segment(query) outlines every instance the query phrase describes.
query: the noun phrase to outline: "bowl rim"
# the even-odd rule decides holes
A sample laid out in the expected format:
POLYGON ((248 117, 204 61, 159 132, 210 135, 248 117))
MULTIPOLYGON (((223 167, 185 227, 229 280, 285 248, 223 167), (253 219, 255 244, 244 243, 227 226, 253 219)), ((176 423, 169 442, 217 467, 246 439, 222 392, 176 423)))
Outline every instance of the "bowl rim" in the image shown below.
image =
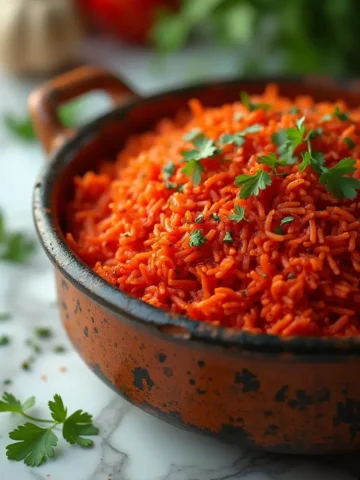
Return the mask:
MULTIPOLYGON (((83 293, 116 315, 120 316, 166 335, 161 327, 165 326, 180 327, 180 334, 174 337, 179 341, 196 341, 204 344, 220 346, 226 348, 231 347, 236 350, 250 350, 262 352, 286 352, 299 354, 326 355, 360 354, 360 337, 341 338, 325 337, 283 337, 271 334, 256 334, 226 327, 219 326, 177 315, 172 314, 129 295, 108 283, 77 257, 67 244, 56 222, 53 212, 51 199, 58 176, 81 148, 99 135, 100 127, 109 121, 124 118, 129 110, 137 106, 156 101, 167 95, 180 95, 189 94, 194 90, 253 82, 264 86, 269 83, 292 83, 299 86, 310 83, 314 80, 323 82, 325 77, 298 76, 292 77, 265 76, 267 77, 240 77, 197 83, 174 89, 167 90, 142 98, 129 99, 126 103, 105 113, 79 128, 75 135, 50 154, 49 160, 40 172, 33 191, 33 216, 38 236, 45 251, 57 270, 83 293)), ((349 82, 353 79, 338 79, 328 76, 325 81, 336 82, 344 91, 349 90, 349 82)))

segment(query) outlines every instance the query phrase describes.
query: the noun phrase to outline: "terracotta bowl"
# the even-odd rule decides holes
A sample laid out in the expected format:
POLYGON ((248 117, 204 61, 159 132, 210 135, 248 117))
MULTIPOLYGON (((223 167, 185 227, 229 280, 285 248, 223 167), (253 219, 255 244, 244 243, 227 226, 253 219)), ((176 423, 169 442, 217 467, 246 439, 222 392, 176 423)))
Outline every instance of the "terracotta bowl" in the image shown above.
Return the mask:
POLYGON ((161 117, 173 115, 179 108, 184 108, 190 98, 197 97, 206 105, 218 105, 238 99, 239 91, 261 92, 269 81, 278 83, 281 94, 293 97, 300 94, 311 94, 317 101, 343 99, 351 105, 360 105, 360 88, 357 82, 311 77, 288 79, 271 78, 257 79, 238 79, 192 86, 141 99, 113 75, 92 67, 86 67, 52 81, 33 93, 30 99, 30 108, 38 134, 50 158, 34 188, 34 216, 39 238, 55 268, 59 307, 63 323, 74 346, 89 367, 113 389, 138 407, 174 425, 213 436, 229 442, 270 451, 317 454, 356 450, 360 445, 360 339, 285 338, 268 335, 254 335, 214 326, 172 315, 129 296, 104 281, 74 255, 64 240, 65 204, 72 197, 74 175, 93 169, 104 157, 113 159, 129 135, 151 128, 161 117), (98 89, 106 91, 120 105, 76 132, 67 131, 61 124, 56 113, 59 106, 79 95, 98 89))

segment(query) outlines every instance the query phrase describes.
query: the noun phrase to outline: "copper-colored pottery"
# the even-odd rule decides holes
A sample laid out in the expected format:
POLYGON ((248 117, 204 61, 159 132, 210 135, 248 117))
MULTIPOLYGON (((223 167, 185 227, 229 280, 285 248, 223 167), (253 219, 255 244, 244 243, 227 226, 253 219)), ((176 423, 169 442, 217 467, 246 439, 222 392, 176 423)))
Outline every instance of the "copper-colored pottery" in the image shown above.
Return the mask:
POLYGON ((139 407, 175 425, 214 436, 227 441, 271 451, 314 454, 356 450, 360 445, 360 339, 284 338, 268 335, 253 335, 173 316, 127 295, 108 284, 77 258, 66 245, 63 234, 65 202, 72 196, 72 178, 94 167, 102 158, 115 157, 128 135, 151 128, 162 117, 172 115, 192 97, 197 97, 206 105, 220 105, 238 98, 239 91, 262 92, 266 83, 275 82, 280 86, 280 93, 291 97, 308 93, 318 101, 343 99, 352 106, 360 104, 360 90, 358 82, 309 77, 290 79, 238 79, 192 86, 142 99, 137 96, 116 77, 99 69, 87 67, 58 78, 31 95, 30 104, 33 120, 44 147, 50 154, 50 160, 34 187, 34 215, 39 237, 48 255, 55 266, 60 312, 70 339, 89 367, 116 391, 139 407), (95 89, 104 90, 123 104, 74 133, 65 129, 58 120, 57 109, 63 102, 95 89))

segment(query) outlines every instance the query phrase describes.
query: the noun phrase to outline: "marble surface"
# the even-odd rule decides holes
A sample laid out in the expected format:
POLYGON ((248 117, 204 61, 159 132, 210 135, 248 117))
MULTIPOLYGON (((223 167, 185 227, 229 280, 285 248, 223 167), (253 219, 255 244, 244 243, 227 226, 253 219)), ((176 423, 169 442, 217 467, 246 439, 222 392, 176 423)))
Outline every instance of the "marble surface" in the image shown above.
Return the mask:
MULTIPOLYGON (((36 469, 30 469, 22 464, 6 461, 5 446, 8 442, 8 432, 18 425, 18 419, 5 413, 0 416, 0 480, 35 480, 179 480, 304 480, 355 480, 360 478, 360 461, 357 456, 316 458, 281 456, 243 450, 178 430, 140 411, 115 395, 90 372, 70 346, 63 329, 54 303, 55 295, 52 268, 40 248, 28 266, 17 266, 0 263, 0 312, 11 311, 14 319, 0 324, 0 336, 5 333, 11 337, 11 345, 0 348, 0 394, 6 389, 24 399, 34 393, 37 398, 36 412, 44 415, 47 401, 56 393, 60 393, 71 410, 83 408, 94 414, 96 423, 100 429, 100 436, 95 438, 95 447, 89 451, 61 443, 55 459, 36 469), (38 326, 50 327, 55 334, 51 340, 41 342, 42 352, 33 364, 30 371, 24 371, 20 365, 32 354, 25 343, 38 326), (61 355, 54 353, 54 345, 65 345, 67 351, 61 355), (3 381, 10 377, 14 384, 3 388, 3 381)), ((44 159, 40 147, 36 144, 23 143, 13 137, 0 125, 0 207, 4 209, 11 228, 21 228, 34 235, 31 214, 31 192, 34 181, 44 159)), ((189 56, 185 53, 172 60, 160 74, 152 68, 153 62, 148 53, 94 41, 87 44, 83 53, 86 61, 91 62, 97 60, 119 72, 140 91, 145 93, 188 80, 189 56)), ((26 98, 35 82, 14 79, 0 72, 0 119, 4 112, 24 113, 26 98)), ((234 58, 231 53, 224 55, 217 52, 218 69, 226 76, 234 70, 234 58)), ((203 64, 201 70, 203 75, 207 74, 205 64, 215 57, 213 53, 204 50, 201 55, 203 64)), ((91 104, 88 114, 93 115, 104 106, 100 100, 91 104)))

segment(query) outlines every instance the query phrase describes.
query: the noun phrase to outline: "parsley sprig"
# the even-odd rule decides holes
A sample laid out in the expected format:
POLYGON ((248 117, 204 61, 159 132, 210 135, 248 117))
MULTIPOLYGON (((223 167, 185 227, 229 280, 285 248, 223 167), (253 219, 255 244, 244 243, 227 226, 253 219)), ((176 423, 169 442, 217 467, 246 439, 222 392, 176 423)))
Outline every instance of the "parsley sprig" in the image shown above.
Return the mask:
POLYGON ((181 152, 184 160, 187 164, 182 170, 186 175, 191 176, 193 184, 197 187, 200 183, 202 178, 202 174, 205 170, 201 162, 203 160, 211 157, 221 152, 217 147, 215 141, 207 138, 203 133, 199 133, 192 141, 195 148, 191 150, 186 150, 181 152))
POLYGON ((260 190, 265 190, 267 186, 271 185, 272 181, 270 174, 262 170, 258 170, 254 175, 240 175, 235 178, 235 186, 241 186, 240 194, 239 195, 241 199, 246 199, 253 195, 258 195, 260 190))
POLYGON ((357 195, 357 190, 360 190, 360 180, 352 177, 347 177, 344 175, 350 174, 356 171, 356 166, 355 168, 356 161, 349 157, 339 160, 339 163, 334 167, 329 169, 325 168, 319 179, 320 184, 325 185, 326 189, 339 199, 347 198, 353 200, 357 195))
POLYGON ((239 223, 243 220, 247 222, 249 221, 245 218, 245 208, 238 205, 235 205, 234 208, 234 214, 230 215, 229 218, 237 223, 239 223))
POLYGON ((19 400, 9 393, 5 393, 0 401, 0 412, 11 412, 22 416, 34 423, 27 422, 9 433, 9 438, 16 442, 9 444, 6 448, 8 460, 23 461, 27 465, 31 467, 38 467, 46 461, 54 456, 55 450, 58 444, 58 437, 54 432, 54 428, 61 427, 63 438, 71 445, 77 444, 84 448, 88 448, 93 446, 93 441, 85 437, 96 435, 100 432, 93 424, 91 415, 81 410, 79 410, 68 416, 68 411, 63 402, 62 398, 56 394, 52 401, 48 402, 49 409, 52 419, 46 419, 36 418, 28 414, 27 411, 35 405, 35 397, 32 396, 23 403, 19 400), (42 423, 46 424, 45 428, 38 426, 36 423, 42 423))

